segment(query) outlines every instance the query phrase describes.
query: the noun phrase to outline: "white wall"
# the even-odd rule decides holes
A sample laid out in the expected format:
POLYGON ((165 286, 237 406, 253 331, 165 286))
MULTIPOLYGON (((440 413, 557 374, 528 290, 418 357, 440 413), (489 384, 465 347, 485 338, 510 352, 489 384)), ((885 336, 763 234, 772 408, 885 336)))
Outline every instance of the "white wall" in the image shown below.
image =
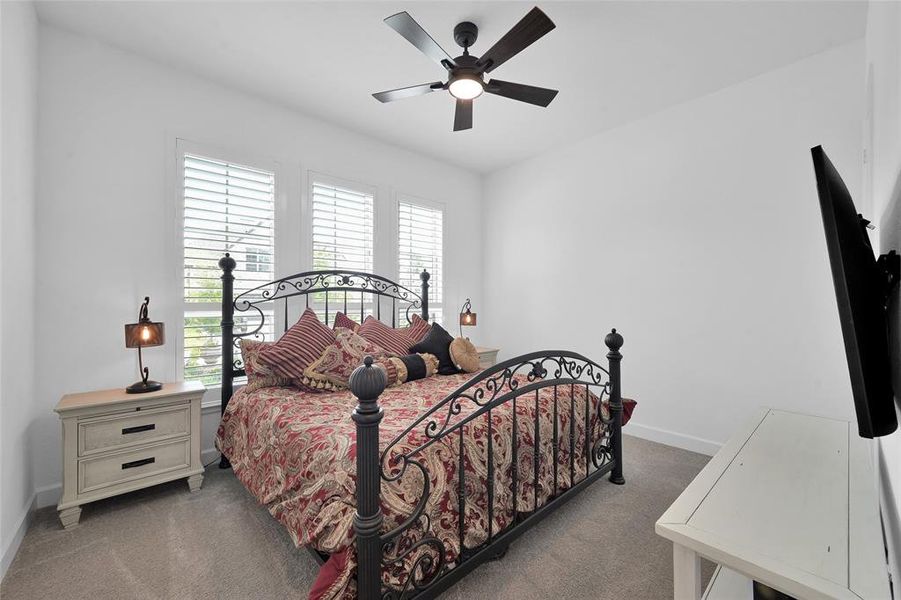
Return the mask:
POLYGON ((757 406, 764 405, 853 419, 850 389, 809 150, 822 143, 854 193, 859 188, 863 82, 863 42, 840 47, 632 123, 548 153, 488 176, 483 190, 485 303, 480 318, 486 342, 499 344, 507 357, 540 347, 568 347, 604 361, 603 335, 614 326, 624 335, 623 394, 639 402, 626 432, 705 452, 714 452, 757 406))
MULTIPOLYGON (((281 275, 309 268, 303 259, 309 241, 301 238, 301 199, 305 192, 305 173, 310 170, 377 186, 380 202, 389 203, 398 192, 446 204, 445 314, 452 314, 465 296, 481 297, 480 224, 469 216, 479 213, 481 182, 478 176, 385 144, 58 29, 41 26, 38 160, 42 174, 38 186, 37 314, 36 337, 41 366, 50 372, 37 380, 38 415, 31 432, 41 443, 33 465, 40 504, 55 501, 60 477, 58 424, 52 408, 63 393, 127 385, 137 378, 136 353, 123 347, 123 324, 133 321, 142 296, 153 297, 151 316, 165 321, 173 333, 181 318, 179 281, 174 276, 180 260, 179 250, 170 243, 174 222, 175 137, 248 155, 275 158, 283 175, 288 206, 277 236, 285 235, 276 260, 281 275)), ((155 379, 170 380, 176 376, 175 343, 146 351, 145 359, 155 379)), ((218 417, 218 409, 205 412, 203 448, 210 449, 218 417)))
MULTIPOLYGON (((878 225, 875 235, 880 253, 885 253, 893 249, 901 253, 901 40, 897 37, 901 27, 901 4, 872 2, 869 6, 866 41, 866 60, 869 79, 864 136, 867 161, 864 166, 864 187, 868 193, 864 200, 871 208, 871 219, 878 225)), ((901 598, 901 430, 879 440, 879 467, 883 498, 883 516, 889 544, 896 598, 901 598)), ((896 410, 901 417, 901 302, 897 291, 890 308, 894 367, 893 382, 896 399, 896 410)))
POLYGON ((2 31, 0 102, 0 148, 2 179, 0 210, 0 364, 0 578, 4 574, 14 555, 25 529, 34 494, 32 470, 32 418, 35 411, 34 386, 34 336, 35 164, 38 35, 36 15, 32 3, 2 2, 0 8, 2 31))

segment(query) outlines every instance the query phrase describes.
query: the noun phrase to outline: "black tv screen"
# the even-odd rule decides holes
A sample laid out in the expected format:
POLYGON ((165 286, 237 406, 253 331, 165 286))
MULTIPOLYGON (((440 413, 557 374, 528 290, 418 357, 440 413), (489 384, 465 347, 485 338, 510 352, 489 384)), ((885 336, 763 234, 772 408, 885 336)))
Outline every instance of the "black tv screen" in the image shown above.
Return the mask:
POLYGON ((892 386, 886 303, 887 291, 886 272, 876 260, 866 229, 868 223, 856 210, 848 190, 838 172, 821 147, 811 149, 828 251, 848 365, 860 437, 870 438, 890 434, 898 428, 892 386))

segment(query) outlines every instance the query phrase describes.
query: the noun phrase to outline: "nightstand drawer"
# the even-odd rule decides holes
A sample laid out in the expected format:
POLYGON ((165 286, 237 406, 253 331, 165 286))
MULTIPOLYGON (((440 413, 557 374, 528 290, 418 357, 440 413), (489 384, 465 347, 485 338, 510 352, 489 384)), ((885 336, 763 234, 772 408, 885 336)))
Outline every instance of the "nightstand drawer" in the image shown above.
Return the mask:
POLYGON ((78 428, 78 456, 86 456, 105 451, 129 447, 134 445, 164 440, 186 435, 190 432, 190 404, 185 403, 179 405, 162 407, 88 419, 79 421, 78 428))
POLYGON ((80 460, 78 464, 78 493, 80 494, 123 483, 179 469, 187 469, 190 465, 190 439, 186 438, 170 442, 146 445, 132 450, 100 455, 96 457, 80 460))

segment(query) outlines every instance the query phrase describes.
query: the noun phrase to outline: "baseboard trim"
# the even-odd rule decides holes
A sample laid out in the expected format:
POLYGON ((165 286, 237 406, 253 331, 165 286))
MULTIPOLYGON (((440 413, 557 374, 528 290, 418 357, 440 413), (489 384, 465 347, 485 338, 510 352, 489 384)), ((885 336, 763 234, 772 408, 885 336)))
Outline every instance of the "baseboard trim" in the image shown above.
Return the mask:
POLYGON ((201 460, 204 465, 207 465, 214 461, 218 460, 220 455, 219 451, 215 447, 201 450, 201 460))
POLYGON ((671 431, 630 421, 623 429, 624 433, 629 435, 702 454, 713 456, 721 448, 722 443, 671 431))
POLYGON ((36 499, 36 507, 38 509, 58 504, 61 496, 62 488, 61 482, 38 488, 35 493, 36 499))
POLYGON ((36 499, 37 495, 35 492, 32 496, 23 514, 20 516, 19 523, 12 538, 3 549, 0 559, 0 581, 1 583, 14 559, 30 524, 31 524, 34 511, 36 507, 36 499))

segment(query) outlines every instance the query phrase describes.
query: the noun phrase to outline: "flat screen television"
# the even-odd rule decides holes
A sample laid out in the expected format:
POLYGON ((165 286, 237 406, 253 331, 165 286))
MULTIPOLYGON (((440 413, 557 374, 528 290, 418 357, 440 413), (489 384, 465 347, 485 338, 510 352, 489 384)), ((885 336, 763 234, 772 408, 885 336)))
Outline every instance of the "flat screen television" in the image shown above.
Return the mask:
POLYGON ((893 251, 876 259, 867 232, 868 221, 858 213, 846 186, 821 146, 811 149, 828 251, 848 365, 860 437, 870 438, 887 435, 898 428, 892 385, 887 305, 893 288, 898 282, 898 255, 893 251))

